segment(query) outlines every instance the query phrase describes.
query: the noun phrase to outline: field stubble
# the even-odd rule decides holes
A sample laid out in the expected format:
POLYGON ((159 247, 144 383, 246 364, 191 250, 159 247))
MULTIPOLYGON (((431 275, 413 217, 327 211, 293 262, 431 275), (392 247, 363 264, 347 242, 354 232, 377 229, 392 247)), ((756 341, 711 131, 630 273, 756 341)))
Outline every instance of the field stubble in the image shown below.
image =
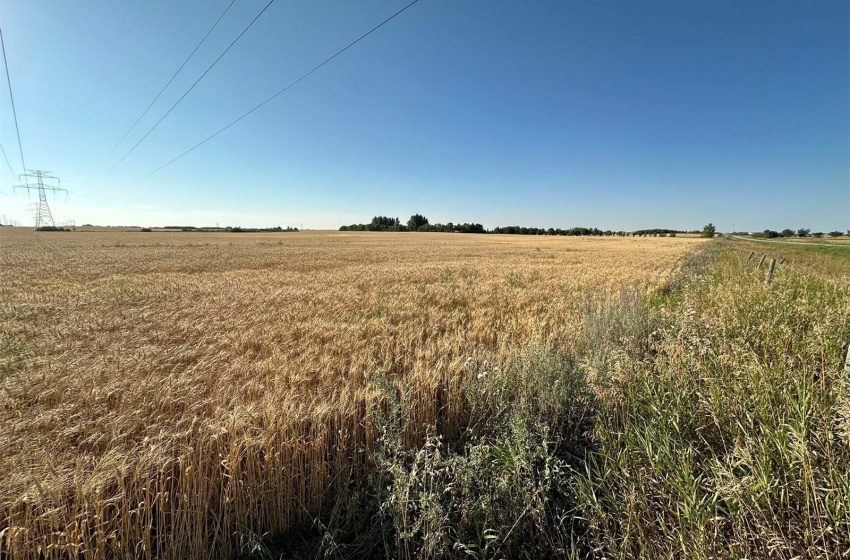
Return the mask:
POLYGON ((294 234, 96 233, 42 234, 4 230, 0 258, 0 432, 4 450, 0 462, 0 547, 21 558, 82 553, 88 558, 124 556, 190 558, 232 554, 238 536, 281 531, 327 508, 339 489, 338 472, 362 468, 378 434, 370 413, 384 398, 377 384, 386 381, 413 394, 407 413, 412 419, 403 437, 408 446, 422 442, 430 425, 449 435, 460 426, 464 412, 458 384, 471 363, 502 362, 527 345, 579 347, 583 342, 583 317, 625 286, 649 293, 669 278, 682 256, 702 241, 694 239, 579 239, 427 234, 302 233, 294 234))

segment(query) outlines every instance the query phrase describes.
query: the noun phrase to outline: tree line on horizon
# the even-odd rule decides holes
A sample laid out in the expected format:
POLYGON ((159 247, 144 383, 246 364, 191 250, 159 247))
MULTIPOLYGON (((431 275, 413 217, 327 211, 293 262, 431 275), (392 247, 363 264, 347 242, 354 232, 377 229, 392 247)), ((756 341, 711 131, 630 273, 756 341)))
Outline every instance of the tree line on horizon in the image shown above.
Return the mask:
POLYGON ((599 228, 575 227, 565 229, 516 226, 501 226, 488 230, 479 223, 466 223, 456 224, 451 222, 431 224, 427 218, 420 214, 413 214, 406 223, 402 223, 400 219, 386 216, 374 216, 371 222, 367 224, 354 224, 341 226, 338 231, 432 232, 463 233, 529 235, 581 236, 674 236, 685 233, 694 234, 701 234, 700 230, 690 230, 690 231, 661 228, 646 229, 631 231, 600 230, 599 228))
POLYGON ((428 232, 471 233, 487 233, 486 229, 480 223, 469 223, 455 224, 451 222, 444 224, 430 224, 428 219, 420 214, 413 214, 405 225, 399 219, 385 216, 375 216, 370 223, 346 225, 340 227, 339 231, 378 231, 401 232, 413 231, 428 232))
POLYGON ((810 237, 817 238, 821 238, 827 235, 834 238, 844 236, 850 236, 850 230, 843 232, 835 230, 828 233, 820 232, 811 232, 811 230, 806 228, 801 228, 794 230, 788 228, 781 231, 767 229, 760 232, 733 232, 732 235, 749 236, 756 238, 764 238, 769 239, 791 237, 805 238, 810 237))

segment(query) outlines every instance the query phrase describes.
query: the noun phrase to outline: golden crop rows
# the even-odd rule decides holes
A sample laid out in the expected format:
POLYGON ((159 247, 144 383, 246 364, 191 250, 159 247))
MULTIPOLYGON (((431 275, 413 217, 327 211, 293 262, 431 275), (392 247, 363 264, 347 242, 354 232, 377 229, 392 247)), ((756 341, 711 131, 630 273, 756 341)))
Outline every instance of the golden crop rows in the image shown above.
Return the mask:
POLYGON ((651 291, 669 277, 681 256, 701 241, 696 239, 578 238, 442 234, 340 233, 257 234, 100 232, 38 233, 7 228, 0 234, 0 549, 20 558, 84 553, 86 558, 127 557, 202 558, 212 549, 227 554, 235 533, 279 531, 321 509, 333 496, 334 474, 356 461, 356 449, 369 448, 376 436, 366 413, 376 397, 377 378, 414 389, 410 413, 424 427, 442 421, 451 430, 457 378, 470 358, 498 362, 514 349, 533 343, 551 346, 579 344, 582 313, 625 285, 651 291))

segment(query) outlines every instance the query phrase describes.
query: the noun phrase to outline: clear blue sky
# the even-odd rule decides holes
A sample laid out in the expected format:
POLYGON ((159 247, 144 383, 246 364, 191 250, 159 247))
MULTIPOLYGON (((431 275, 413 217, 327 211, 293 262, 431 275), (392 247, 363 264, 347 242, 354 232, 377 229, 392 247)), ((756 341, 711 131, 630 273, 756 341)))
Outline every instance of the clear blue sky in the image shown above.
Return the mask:
MULTIPOLYGON (((710 221, 725 231, 807 227, 824 231, 850 229, 850 5, 846 0, 690 2, 592 1, 522 2, 424 0, 256 113, 191 154, 154 175, 146 175, 246 111, 405 5, 406 0, 276 2, 146 141, 113 172, 107 172, 254 16, 267 0, 239 0, 138 128, 114 151, 114 145, 209 28, 230 0, 73 0, 1 0, 0 12, 27 167, 53 170, 71 192, 53 202, 55 218, 102 224, 289 225, 327 229, 385 214, 403 218, 420 211, 434 222, 482 222, 485 226, 512 225, 630 229, 647 227, 698 228, 710 221)), ((26 194, 11 195, 14 177, 0 160, 0 212, 29 224, 26 194)), ((0 138, 16 174, 21 166, 6 86, 1 91, 0 138)))

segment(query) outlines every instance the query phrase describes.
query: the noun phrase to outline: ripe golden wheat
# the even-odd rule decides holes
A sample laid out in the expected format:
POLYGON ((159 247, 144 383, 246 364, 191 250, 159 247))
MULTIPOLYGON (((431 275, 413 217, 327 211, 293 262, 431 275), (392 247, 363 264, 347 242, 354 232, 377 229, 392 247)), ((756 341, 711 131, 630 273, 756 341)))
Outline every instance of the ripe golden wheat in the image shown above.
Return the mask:
POLYGON ((498 362, 513 350, 531 343, 557 347, 581 345, 582 313, 625 285, 648 291, 657 287, 674 271, 681 256, 701 241, 694 239, 577 238, 351 233, 245 234, 104 232, 40 234, 8 229, 0 234, 0 550, 15 558, 65 557, 106 558, 202 558, 232 555, 238 536, 279 532, 329 507, 345 480, 336 474, 362 467, 378 435, 368 412, 380 402, 377 379, 412 389, 411 427, 405 438, 413 444, 438 422, 450 433, 461 413, 458 382, 469 358, 498 362))

